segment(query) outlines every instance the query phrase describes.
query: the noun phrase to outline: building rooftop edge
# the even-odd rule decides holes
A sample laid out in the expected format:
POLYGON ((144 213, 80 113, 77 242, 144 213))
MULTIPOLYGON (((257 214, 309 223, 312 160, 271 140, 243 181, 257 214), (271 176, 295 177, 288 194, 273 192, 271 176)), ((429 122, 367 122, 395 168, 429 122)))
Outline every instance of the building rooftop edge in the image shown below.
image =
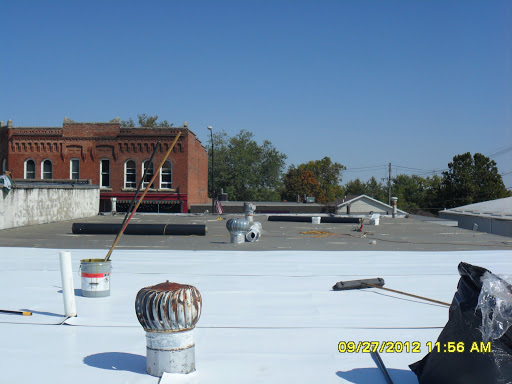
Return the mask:
MULTIPOLYGON (((14 126, 8 128, 12 129, 63 129, 63 126, 14 126)), ((189 127, 180 126, 175 127, 119 127, 122 129, 175 129, 186 130, 190 131, 189 127)), ((63 124, 66 125, 77 125, 84 124, 105 125, 111 125, 117 123, 105 123, 85 122, 79 122, 71 124, 63 124)), ((2 128, 6 128, 5 124, 2 128)))

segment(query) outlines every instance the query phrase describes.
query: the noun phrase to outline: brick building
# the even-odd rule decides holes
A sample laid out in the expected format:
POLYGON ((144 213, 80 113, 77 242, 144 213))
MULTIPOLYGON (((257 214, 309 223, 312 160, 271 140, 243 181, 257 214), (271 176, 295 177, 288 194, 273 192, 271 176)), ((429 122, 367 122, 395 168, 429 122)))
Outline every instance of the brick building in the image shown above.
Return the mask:
POLYGON ((143 170, 149 160, 158 141, 162 144, 153 161, 153 165, 143 187, 145 188, 179 131, 181 135, 169 157, 138 210, 158 212, 187 212, 190 204, 203 204, 209 201, 207 194, 208 184, 208 157, 205 149, 186 123, 182 127, 160 128, 121 127, 119 118, 104 123, 84 122, 79 123, 65 118, 62 127, 14 127, 10 120, 5 124, 0 121, 0 163, 3 170, 10 170, 15 181, 22 179, 28 180, 87 179, 100 186, 100 210, 110 210, 110 197, 117 197, 117 210, 121 211, 126 209, 143 174, 143 170))

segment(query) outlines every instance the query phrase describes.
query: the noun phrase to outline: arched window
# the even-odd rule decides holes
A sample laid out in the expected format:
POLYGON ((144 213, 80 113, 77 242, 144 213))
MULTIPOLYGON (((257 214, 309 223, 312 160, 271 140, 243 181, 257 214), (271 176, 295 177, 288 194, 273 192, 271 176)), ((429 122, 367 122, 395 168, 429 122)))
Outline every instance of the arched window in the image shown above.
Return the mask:
POLYGON ((165 189, 171 189, 172 187, 172 165, 170 161, 166 161, 162 167, 161 169, 160 176, 160 188, 165 189))
POLYGON ((2 164, 2 173, 6 173, 5 172, 7 169, 7 159, 3 159, 2 164))
POLYGON ((27 159, 24 164, 24 178, 27 179, 35 179, 36 177, 35 161, 31 159, 27 159))
POLYGON ((137 186, 136 173, 136 164, 134 160, 129 160, 125 162, 125 188, 136 188, 137 186))
MULTIPOLYGON (((146 164, 149 164, 147 172, 143 182, 143 188, 146 188, 152 178, 154 174, 154 166, 152 162, 150 164, 149 160, 147 160, 143 162, 142 166, 142 170, 143 174, 146 167, 146 164)), ((150 188, 154 188, 154 183, 153 183, 150 188)))
POLYGON ((42 175, 41 178, 44 179, 53 179, 53 166, 51 160, 47 159, 42 161, 41 171, 42 175))

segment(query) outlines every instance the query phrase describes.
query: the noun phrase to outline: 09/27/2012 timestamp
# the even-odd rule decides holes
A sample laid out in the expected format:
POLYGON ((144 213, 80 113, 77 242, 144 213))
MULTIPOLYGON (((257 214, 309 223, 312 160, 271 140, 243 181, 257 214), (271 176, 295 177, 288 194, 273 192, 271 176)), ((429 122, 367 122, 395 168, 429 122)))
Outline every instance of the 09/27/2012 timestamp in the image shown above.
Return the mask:
POLYGON ((443 343, 430 341, 425 343, 426 350, 422 350, 422 343, 418 341, 345 341, 338 342, 338 351, 341 353, 368 353, 372 352, 387 353, 420 353, 424 352, 451 353, 462 353, 466 352, 473 353, 491 353, 491 343, 478 342, 466 343, 461 341, 457 342, 451 342, 443 343))

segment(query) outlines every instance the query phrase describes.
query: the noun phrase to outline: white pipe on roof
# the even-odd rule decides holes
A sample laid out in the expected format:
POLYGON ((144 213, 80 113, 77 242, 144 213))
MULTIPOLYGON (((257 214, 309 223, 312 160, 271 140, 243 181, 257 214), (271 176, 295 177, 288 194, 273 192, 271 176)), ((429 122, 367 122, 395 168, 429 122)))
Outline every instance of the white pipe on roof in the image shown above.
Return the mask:
POLYGON ((73 317, 77 315, 76 311, 76 307, 74 289, 71 260, 71 253, 68 251, 60 251, 59 254, 61 273, 62 288, 63 294, 65 317, 73 317))

